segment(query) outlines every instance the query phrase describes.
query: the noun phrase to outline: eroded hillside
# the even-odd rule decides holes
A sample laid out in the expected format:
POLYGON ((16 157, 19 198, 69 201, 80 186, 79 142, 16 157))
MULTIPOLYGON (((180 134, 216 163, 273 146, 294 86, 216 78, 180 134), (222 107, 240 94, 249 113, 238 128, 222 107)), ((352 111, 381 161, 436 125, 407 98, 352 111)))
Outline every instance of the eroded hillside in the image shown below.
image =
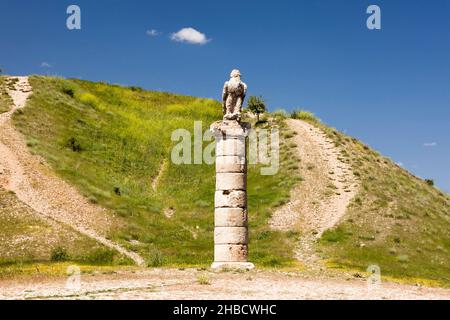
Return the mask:
MULTIPOLYGON (((93 204, 105 208, 115 222, 106 234, 108 239, 145 258, 149 266, 172 265, 209 265, 212 255, 214 172, 214 165, 192 164, 176 165, 169 161, 173 145, 177 143, 171 140, 172 131, 182 128, 193 133, 195 121, 200 121, 204 132, 210 124, 220 118, 220 105, 215 101, 166 93, 145 91, 136 87, 129 88, 101 83, 40 77, 30 77, 33 93, 24 109, 18 110, 14 115, 14 125, 24 134, 28 148, 34 154, 42 158, 62 178, 77 188, 80 193, 93 204)), ((294 261, 292 251, 295 244, 295 233, 287 238, 283 233, 270 230, 267 222, 270 217, 271 209, 288 198, 290 189, 296 180, 295 169, 282 165, 279 174, 272 176, 260 176, 258 166, 249 166, 249 199, 252 246, 251 259, 261 265, 274 266, 291 265, 294 261), (282 251, 273 249, 283 247, 282 251)))
MULTIPOLYGON (((220 118, 221 107, 217 101, 93 82, 42 77, 30 77, 33 93, 24 109, 18 110, 13 117, 15 127, 23 134, 29 152, 42 159, 58 176, 71 185, 94 206, 104 208, 107 216, 116 222, 105 231, 105 238, 143 257, 149 266, 209 266, 213 255, 213 226, 214 166, 203 163, 176 165, 170 159, 172 148, 177 142, 170 140, 174 130, 182 128, 193 134, 195 121, 201 121, 202 132, 206 131, 210 124, 220 118)), ((288 121, 283 113, 274 113, 266 117, 257 127, 280 128, 282 141, 280 172, 273 176, 260 176, 259 166, 249 165, 248 185, 250 230, 250 260, 260 267, 293 267, 299 270, 310 267, 310 261, 319 266, 365 271, 370 264, 379 266, 382 274, 399 278, 426 279, 442 285, 450 284, 448 266, 450 243, 450 202, 448 196, 414 176, 360 142, 322 124, 311 116, 288 121), (296 257, 302 261, 302 268, 296 262, 296 257)), ((0 194, 2 202, 0 225, 8 239, 21 239, 33 224, 39 232, 36 241, 52 230, 48 223, 32 214, 10 218, 12 212, 30 212, 14 195, 3 190, 0 194)), ((21 261, 49 260, 55 248, 63 247, 73 257, 82 257, 83 249, 91 240, 66 233, 66 237, 58 236, 47 245, 26 255, 14 251, 14 245, 3 246, 12 261, 20 256, 21 261)), ((10 98, 2 93, 0 112, 9 111, 10 98)))

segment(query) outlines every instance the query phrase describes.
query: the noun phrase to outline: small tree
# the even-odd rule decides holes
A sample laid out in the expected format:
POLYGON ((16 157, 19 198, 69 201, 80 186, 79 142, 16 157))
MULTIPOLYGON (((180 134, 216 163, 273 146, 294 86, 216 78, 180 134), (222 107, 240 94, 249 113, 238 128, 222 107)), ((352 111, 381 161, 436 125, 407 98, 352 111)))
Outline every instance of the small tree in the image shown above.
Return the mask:
POLYGON ((266 112, 266 106, 264 101, 262 97, 251 96, 248 101, 247 105, 249 110, 257 116, 257 122, 259 122, 259 117, 262 113, 266 112))

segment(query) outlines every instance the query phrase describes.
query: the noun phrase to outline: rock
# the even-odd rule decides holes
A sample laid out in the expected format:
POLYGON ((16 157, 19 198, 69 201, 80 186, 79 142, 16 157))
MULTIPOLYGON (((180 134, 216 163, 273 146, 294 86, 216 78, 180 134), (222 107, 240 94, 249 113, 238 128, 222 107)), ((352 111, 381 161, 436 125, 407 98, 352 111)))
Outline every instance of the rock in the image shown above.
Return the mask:
POLYGON ((231 173, 228 172, 224 173, 217 173, 216 178, 216 190, 241 190, 245 191, 246 189, 246 174, 242 173, 231 173))
POLYGON ((226 156, 217 156, 216 159, 216 172, 219 173, 246 173, 246 170, 245 157, 233 156, 234 155, 230 155, 226 156))
POLYGON ((246 208, 246 192, 244 191, 230 191, 226 190, 224 191, 216 191, 215 196, 215 207, 218 208, 246 208))
POLYGON ((215 227, 214 240, 216 244, 247 244, 248 242, 247 227, 215 227))
POLYGON ((247 226, 247 213, 246 209, 242 208, 215 208, 215 226, 218 227, 247 226))
POLYGON ((247 245, 243 245, 237 244, 239 245, 229 244, 216 244, 214 252, 214 262, 247 262, 248 249, 247 245))

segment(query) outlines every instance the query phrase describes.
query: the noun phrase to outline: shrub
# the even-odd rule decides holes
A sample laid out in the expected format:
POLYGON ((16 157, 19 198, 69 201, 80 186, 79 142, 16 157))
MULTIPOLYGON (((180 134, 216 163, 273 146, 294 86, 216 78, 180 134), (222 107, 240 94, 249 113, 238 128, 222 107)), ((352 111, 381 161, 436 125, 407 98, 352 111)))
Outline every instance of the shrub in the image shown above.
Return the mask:
POLYGON ((31 139, 27 140, 27 144, 26 142, 27 147, 31 147, 29 148, 35 147, 38 143, 39 142, 34 139, 31 139))
POLYGON ((288 139, 290 139, 294 137, 294 133, 291 131, 288 132, 283 135, 283 138, 288 139))
POLYGON ((276 118, 280 119, 284 119, 288 118, 288 112, 287 114, 286 110, 282 109, 279 109, 274 112, 273 111, 273 116, 276 118))
POLYGON ((269 267, 275 268, 281 266, 282 264, 281 260, 280 259, 276 257, 273 257, 264 262, 264 266, 269 267))
POLYGON ((318 118, 311 112, 303 110, 295 110, 291 112, 291 117, 292 119, 296 119, 314 122, 320 122, 318 118))
POLYGON ((52 249, 51 254, 51 261, 58 262, 65 261, 69 260, 69 256, 66 249, 62 247, 59 246, 52 249))
POLYGON ((88 93, 83 93, 79 98, 79 99, 81 102, 94 108, 97 108, 99 105, 99 101, 97 97, 92 94, 88 93))
POLYGON ((74 97, 75 93, 73 89, 69 87, 64 86, 62 89, 62 92, 67 95, 71 97, 72 98, 74 97))
POLYGON ((72 137, 68 139, 65 146, 69 148, 73 151, 75 152, 79 152, 83 151, 83 149, 80 143, 81 142, 78 142, 76 138, 72 137))
POLYGON ((267 116, 262 115, 259 119, 258 121, 257 119, 256 125, 259 127, 266 128, 268 123, 268 119, 267 116))
POLYGON ((430 186, 434 186, 434 180, 430 179, 426 179, 425 182, 430 186))
POLYGON ((297 231, 290 230, 286 232, 286 236, 290 238, 296 238, 300 236, 300 233, 297 231))
POLYGON ((162 252, 156 249, 152 249, 154 250, 151 250, 147 264, 150 267, 159 267, 163 265, 164 263, 164 256, 162 252))
POLYGON ((203 285, 210 285, 211 283, 209 279, 206 275, 200 275, 197 279, 198 284, 203 285))
POLYGON ((131 86, 129 87, 131 91, 136 92, 141 92, 145 91, 140 87, 136 86, 131 86))
POLYGON ((339 242, 344 241, 347 236, 347 235, 343 229, 339 227, 338 228, 325 231, 322 236, 321 240, 328 242, 339 242))

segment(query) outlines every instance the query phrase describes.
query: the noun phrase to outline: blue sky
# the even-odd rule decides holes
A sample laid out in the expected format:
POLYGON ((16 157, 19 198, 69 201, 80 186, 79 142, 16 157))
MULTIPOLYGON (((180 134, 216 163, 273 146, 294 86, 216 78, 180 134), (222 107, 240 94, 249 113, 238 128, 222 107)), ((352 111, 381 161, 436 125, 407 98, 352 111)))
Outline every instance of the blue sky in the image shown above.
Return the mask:
POLYGON ((0 0, 0 66, 7 74, 49 74, 110 82, 218 99, 224 82, 233 68, 240 68, 251 95, 263 95, 271 110, 301 108, 313 111, 325 122, 363 141, 419 176, 433 179, 442 190, 450 191, 450 0, 413 0, 367 1, 359 0, 261 1, 251 0, 231 2, 228 8, 225 1, 118 1, 42 0, 38 1, 0 0), (171 40, 171 34, 188 27, 195 28, 209 40, 204 44, 190 44, 171 40), (81 7, 81 30, 67 30, 66 25, 66 9, 71 3, 81 7), (366 8, 372 4, 380 6, 382 14, 382 30, 368 30, 366 8), (156 30, 154 35, 147 34, 147 30, 156 30))

